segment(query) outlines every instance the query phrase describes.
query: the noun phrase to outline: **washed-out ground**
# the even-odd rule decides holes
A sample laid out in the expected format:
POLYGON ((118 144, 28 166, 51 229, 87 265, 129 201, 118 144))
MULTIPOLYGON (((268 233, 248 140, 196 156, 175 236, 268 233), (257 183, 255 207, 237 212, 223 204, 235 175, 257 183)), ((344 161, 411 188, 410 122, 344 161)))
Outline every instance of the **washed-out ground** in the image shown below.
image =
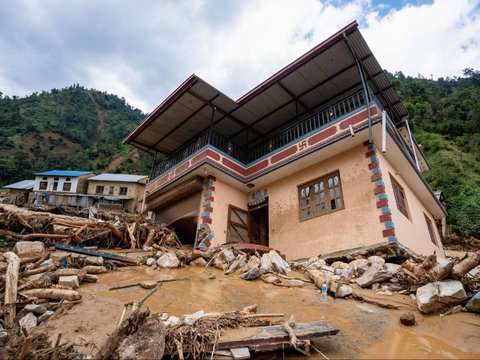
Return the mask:
MULTIPOLYGON (((216 312, 236 310, 257 303, 259 313, 283 313, 287 317, 293 313, 296 322, 324 320, 341 329, 337 335, 315 341, 313 345, 329 358, 480 358, 480 316, 470 313, 458 313, 442 317, 438 315, 424 316, 417 312, 415 302, 408 296, 395 294, 391 296, 379 295, 370 290, 362 290, 362 295, 378 302, 392 304, 400 308, 393 310, 352 300, 334 299, 330 297, 323 303, 318 291, 311 283, 302 288, 283 288, 264 283, 260 280, 248 282, 235 275, 225 276, 220 270, 200 267, 189 267, 170 270, 153 270, 145 266, 120 268, 116 271, 100 275, 98 283, 82 285, 79 290, 84 300, 70 309, 65 309, 35 330, 46 331, 55 340, 60 332, 64 341, 73 341, 82 352, 93 355, 117 325, 126 302, 140 299, 150 291, 138 287, 109 291, 111 286, 150 280, 168 279, 189 276, 186 280, 164 283, 156 293, 146 301, 144 306, 155 312, 166 312, 178 316, 202 310, 206 312, 216 312), (400 315, 406 311, 414 311, 417 321, 417 326, 405 327, 399 323, 400 315), (211 273, 216 275, 216 279, 208 279, 211 273)), ((294 351, 281 351, 276 354, 278 358, 306 358, 294 351)), ((312 349, 310 358, 325 358, 312 349)))

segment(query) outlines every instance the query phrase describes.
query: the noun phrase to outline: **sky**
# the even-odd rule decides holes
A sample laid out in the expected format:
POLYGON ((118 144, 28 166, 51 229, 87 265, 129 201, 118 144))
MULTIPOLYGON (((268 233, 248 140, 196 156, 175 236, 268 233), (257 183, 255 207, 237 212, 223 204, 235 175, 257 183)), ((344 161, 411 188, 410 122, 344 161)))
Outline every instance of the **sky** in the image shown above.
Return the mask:
POLYGON ((480 0, 351 0, 165 0, 161 1, 145 0, 20 0, 12 1, 2 0, 0 4, 0 89, 4 96, 26 96, 32 93, 78 84, 124 97, 129 104, 149 113, 193 72, 235 100, 277 71, 354 20, 359 23, 360 30, 382 67, 390 72, 401 71, 406 75, 438 78, 460 76, 465 68, 480 69, 480 0))

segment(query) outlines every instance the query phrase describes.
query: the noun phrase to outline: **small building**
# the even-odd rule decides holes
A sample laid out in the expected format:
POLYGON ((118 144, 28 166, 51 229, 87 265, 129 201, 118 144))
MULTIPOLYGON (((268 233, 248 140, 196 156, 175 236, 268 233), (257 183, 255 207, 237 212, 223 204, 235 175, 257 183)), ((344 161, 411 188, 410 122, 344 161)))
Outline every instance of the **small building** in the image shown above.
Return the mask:
POLYGON ((35 181, 33 189, 33 196, 30 201, 37 204, 44 203, 55 205, 66 205, 84 207, 92 205, 94 201, 93 197, 88 197, 84 195, 87 191, 87 179, 96 175, 93 172, 81 171, 49 170, 49 171, 35 173, 35 181))
POLYGON ((8 190, 9 195, 9 202, 18 206, 24 205, 28 200, 29 195, 32 191, 34 186, 34 180, 23 180, 18 182, 4 186, 3 188, 8 190))
POLYGON ((105 173, 92 177, 88 178, 88 184, 87 195, 101 196, 98 204, 99 210, 110 211, 123 211, 134 212, 141 211, 142 203, 146 185, 148 181, 148 176, 142 175, 116 174, 105 173))
POLYGON ((123 142, 154 154, 160 153, 165 157, 153 167, 146 189, 146 208, 154 212, 156 221, 175 227, 182 242, 200 244, 202 248, 229 242, 241 242, 268 245, 281 251, 290 259, 305 257, 385 242, 398 242, 421 254, 444 254, 435 221, 446 217, 446 211, 421 173, 430 169, 429 165, 409 129, 408 112, 360 32, 354 21, 235 101, 195 74, 188 78, 132 131, 123 142))

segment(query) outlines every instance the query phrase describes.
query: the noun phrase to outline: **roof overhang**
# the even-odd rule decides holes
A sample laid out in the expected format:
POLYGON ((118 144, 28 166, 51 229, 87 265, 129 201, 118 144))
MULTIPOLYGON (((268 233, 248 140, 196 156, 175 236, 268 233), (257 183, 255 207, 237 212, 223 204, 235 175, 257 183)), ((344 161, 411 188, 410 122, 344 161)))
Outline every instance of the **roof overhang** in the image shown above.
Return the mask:
POLYGON ((334 102, 344 95, 360 90, 362 83, 356 60, 363 66, 368 84, 374 95, 390 115, 394 121, 398 122, 407 115, 407 111, 389 81, 358 29, 358 23, 354 21, 235 101, 194 74, 189 77, 124 139, 124 143, 133 145, 148 152, 157 152, 168 155, 195 139, 198 135, 208 130, 212 120, 215 131, 240 146, 269 138, 294 122, 307 116, 320 107, 334 102))

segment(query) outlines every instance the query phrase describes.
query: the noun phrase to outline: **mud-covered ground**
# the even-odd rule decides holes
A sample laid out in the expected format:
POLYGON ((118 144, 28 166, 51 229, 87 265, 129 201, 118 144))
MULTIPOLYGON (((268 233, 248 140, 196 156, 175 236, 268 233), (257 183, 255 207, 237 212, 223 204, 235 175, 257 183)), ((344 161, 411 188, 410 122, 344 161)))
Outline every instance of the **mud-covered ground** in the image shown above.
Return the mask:
MULTIPOLYGON (((153 270, 145 266, 121 268, 114 272, 100 275, 98 283, 81 285, 80 292, 83 296, 82 302, 64 311, 38 327, 36 331, 46 331, 55 339, 61 332, 63 341, 72 341, 85 353, 94 354, 118 323, 125 303, 142 298, 148 291, 138 287, 109 291, 110 286, 139 282, 145 280, 176 278, 190 276, 187 280, 166 283, 143 305, 155 312, 167 312, 177 316, 203 310, 207 312, 232 311, 253 304, 258 304, 258 313, 282 313, 287 316, 293 314, 297 322, 324 320, 338 327, 341 331, 338 335, 316 341, 314 345, 328 358, 480 358, 480 316, 470 313, 459 313, 442 317, 437 315, 423 316, 416 309, 415 303, 409 296, 401 295, 386 296, 376 294, 370 290, 361 291, 363 295, 378 302, 394 304, 399 310, 392 310, 352 300, 334 299, 329 297, 327 302, 322 302, 318 290, 309 284, 303 288, 281 288, 259 281, 247 282, 234 275, 225 276, 220 270, 209 268, 190 267, 171 270, 153 270), (414 311, 418 324, 413 327, 405 327, 398 322, 403 311, 414 311), (208 279, 211 273, 216 275, 216 279, 208 279)), ((277 358, 305 358, 300 354, 291 351, 277 354, 277 358)), ((312 349, 311 358, 325 358, 312 349)))

